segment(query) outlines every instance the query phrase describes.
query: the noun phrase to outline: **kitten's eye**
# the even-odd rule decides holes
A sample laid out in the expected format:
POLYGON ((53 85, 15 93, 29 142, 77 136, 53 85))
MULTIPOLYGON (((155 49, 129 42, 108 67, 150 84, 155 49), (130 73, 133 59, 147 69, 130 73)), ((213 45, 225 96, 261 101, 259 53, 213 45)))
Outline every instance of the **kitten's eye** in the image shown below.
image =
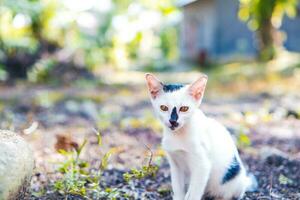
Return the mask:
POLYGON ((160 108, 162 111, 168 111, 168 107, 164 105, 161 105, 160 108))
POLYGON ((180 108, 180 112, 186 112, 190 109, 189 108, 188 106, 183 106, 181 107, 180 108))

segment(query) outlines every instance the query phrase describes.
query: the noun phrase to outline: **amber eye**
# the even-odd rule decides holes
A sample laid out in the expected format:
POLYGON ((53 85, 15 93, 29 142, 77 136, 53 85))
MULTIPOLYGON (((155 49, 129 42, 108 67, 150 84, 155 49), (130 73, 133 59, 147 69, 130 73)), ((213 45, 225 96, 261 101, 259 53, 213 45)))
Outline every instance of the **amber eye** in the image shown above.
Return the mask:
POLYGON ((160 108, 162 111, 168 111, 168 107, 164 105, 161 105, 160 108))
POLYGON ((186 112, 190 109, 189 108, 188 106, 183 106, 181 107, 180 108, 180 112, 186 112))

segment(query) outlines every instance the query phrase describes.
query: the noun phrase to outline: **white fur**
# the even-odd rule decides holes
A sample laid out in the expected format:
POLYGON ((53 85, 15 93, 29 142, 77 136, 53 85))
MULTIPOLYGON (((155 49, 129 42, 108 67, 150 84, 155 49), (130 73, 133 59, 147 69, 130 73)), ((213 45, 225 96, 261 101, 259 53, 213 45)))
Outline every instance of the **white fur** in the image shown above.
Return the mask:
MULTIPOLYGON (((213 119, 206 117, 200 109, 198 108, 202 98, 196 101, 190 94, 189 85, 175 91, 167 93, 162 90, 156 96, 151 98, 152 105, 157 116, 164 126, 162 146, 166 153, 170 165, 173 194, 173 200, 200 200, 206 193, 224 200, 230 200, 234 197, 241 198, 246 190, 251 184, 251 180, 247 177, 245 168, 243 166, 238 154, 237 149, 231 136, 224 126, 213 119), (233 179, 222 185, 222 180, 226 172, 232 161, 234 156, 240 161, 241 170, 238 175, 233 179), (179 126, 176 130, 171 130, 169 120, 171 111, 174 106, 178 109, 182 106, 189 106, 188 112, 178 112, 178 120, 179 126), (159 107, 164 104, 170 108, 168 111, 162 111, 159 107)), ((148 82, 149 89, 151 90, 151 86, 148 82)))

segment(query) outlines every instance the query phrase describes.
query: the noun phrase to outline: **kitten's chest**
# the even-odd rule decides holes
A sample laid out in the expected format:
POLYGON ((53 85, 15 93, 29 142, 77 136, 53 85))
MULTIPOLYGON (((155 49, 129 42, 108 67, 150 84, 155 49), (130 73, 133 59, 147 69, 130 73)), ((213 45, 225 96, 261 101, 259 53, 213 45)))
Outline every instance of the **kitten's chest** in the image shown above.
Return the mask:
POLYGON ((181 143, 177 138, 167 137, 163 137, 162 142, 162 148, 166 151, 170 152, 179 151, 185 151, 186 149, 186 145, 185 143, 181 141, 181 143))
POLYGON ((195 149, 196 151, 195 146, 197 146, 197 140, 191 141, 191 139, 189 138, 170 135, 168 136, 164 136, 162 140, 162 147, 165 151, 172 152, 178 151, 189 152, 193 152, 195 149))

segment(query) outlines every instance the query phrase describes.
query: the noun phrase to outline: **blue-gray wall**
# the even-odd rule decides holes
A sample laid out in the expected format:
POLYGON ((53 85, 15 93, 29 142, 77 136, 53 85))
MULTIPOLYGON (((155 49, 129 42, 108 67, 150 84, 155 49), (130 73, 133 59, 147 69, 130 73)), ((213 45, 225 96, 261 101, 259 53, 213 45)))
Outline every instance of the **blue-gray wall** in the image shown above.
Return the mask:
POLYGON ((238 0, 218 0, 217 7, 217 23, 218 23, 215 37, 216 39, 216 45, 215 49, 218 56, 229 56, 233 55, 248 56, 254 56, 256 52, 254 43, 255 41, 254 34, 248 29, 247 25, 239 20, 237 15, 239 7, 239 3, 238 0))
POLYGON ((284 44, 285 48, 290 51, 293 51, 300 52, 300 14, 299 12, 297 17, 293 19, 289 19, 288 17, 285 17, 281 29, 282 30, 286 33, 287 37, 287 39, 284 44))
MULTIPOLYGON (((239 4, 239 0, 217 0, 211 1, 205 0, 199 0, 185 6, 184 9, 185 16, 184 22, 186 25, 194 17, 185 17, 187 16, 200 16, 199 12, 204 13, 203 9, 208 7, 208 3, 213 6, 214 14, 208 18, 202 17, 206 23, 198 24, 199 30, 203 28, 203 24, 206 24, 205 28, 208 28, 207 24, 214 24, 212 27, 210 41, 202 37, 192 38, 196 44, 202 44, 208 41, 210 42, 209 48, 206 48, 210 58, 215 58, 248 57, 252 58, 256 56, 257 51, 257 47, 255 35, 247 26, 246 23, 240 21, 238 17, 239 4)), ((300 12, 295 19, 284 18, 281 29, 287 34, 287 39, 284 43, 285 48, 290 51, 295 51, 300 52, 300 12)), ((183 55, 189 55, 188 51, 182 47, 183 55)), ((190 56, 197 58, 197 51, 195 54, 190 56)), ((198 48, 199 52, 202 48, 198 48)), ((299 9, 300 11, 300 4, 299 9)))

